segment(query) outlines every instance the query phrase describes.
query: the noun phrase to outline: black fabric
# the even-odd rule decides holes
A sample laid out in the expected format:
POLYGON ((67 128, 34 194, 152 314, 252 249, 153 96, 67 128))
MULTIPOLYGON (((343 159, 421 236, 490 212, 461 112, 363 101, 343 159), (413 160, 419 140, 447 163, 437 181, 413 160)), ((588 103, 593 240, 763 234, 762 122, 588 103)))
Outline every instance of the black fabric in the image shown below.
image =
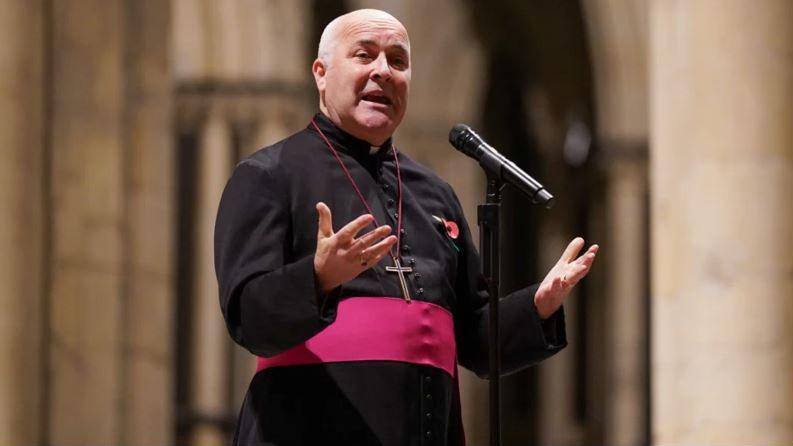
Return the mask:
MULTIPOLYGON (((215 262, 222 310, 231 338, 257 356, 273 356, 305 341, 334 321, 338 300, 351 296, 402 296, 396 275, 385 270, 391 263, 390 257, 324 296, 318 289, 313 268, 318 216, 314 204, 323 200, 332 210, 334 232, 366 211, 348 180, 316 130, 310 124, 305 130, 251 155, 236 166, 222 196, 215 228, 215 262)), ((342 443, 327 442, 323 444, 389 445, 460 444, 454 437, 460 429, 452 380, 446 373, 430 367, 392 362, 352 362, 275 368, 259 372, 253 380, 241 412, 235 444, 317 444, 318 438, 336 439, 342 443), (438 392, 428 418, 424 391, 438 392), (422 380, 431 375, 433 385, 422 380)), ((451 187, 426 168, 399 152, 403 195, 402 263, 415 269, 407 277, 413 298, 447 307, 454 316, 459 364, 482 376, 487 375, 487 290, 480 274, 480 261, 461 207, 451 187), (456 222, 460 228, 459 238, 453 241, 433 216, 456 222)), ((566 345, 563 309, 541 322, 533 302, 536 284, 510 294, 501 301, 502 353, 504 374, 511 373, 548 358, 566 345)), ((372 155, 370 145, 338 129, 320 113, 314 118, 340 155, 370 206, 378 222, 396 227, 397 187, 395 166, 390 141, 372 155)))
POLYGON ((450 411, 456 398, 452 379, 444 371, 428 366, 414 366, 395 362, 371 361, 271 368, 259 373, 253 379, 242 409, 235 437, 236 444, 276 445, 395 445, 447 444, 450 411), (384 389, 383 382, 395 387, 384 389))

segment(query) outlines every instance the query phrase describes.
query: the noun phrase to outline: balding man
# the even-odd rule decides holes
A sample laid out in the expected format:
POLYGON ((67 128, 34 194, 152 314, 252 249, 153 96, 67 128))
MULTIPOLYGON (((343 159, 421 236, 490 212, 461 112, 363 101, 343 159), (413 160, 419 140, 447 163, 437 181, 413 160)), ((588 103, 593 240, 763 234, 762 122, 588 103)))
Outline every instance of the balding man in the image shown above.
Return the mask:
MULTIPOLYGON (((237 165, 223 193, 216 226, 215 257, 223 313, 232 339, 259 357, 258 367, 241 410, 234 442, 243 445, 453 445, 464 444, 457 387, 457 363, 483 376, 487 373, 487 290, 480 279, 480 262, 460 205, 449 184, 399 151, 392 138, 406 111, 411 73, 409 37, 402 24, 384 11, 359 10, 333 20, 324 31, 312 69, 320 97, 319 110, 306 129, 248 157, 237 165)), ((598 246, 576 258, 584 242, 577 237, 542 283, 518 291, 502 299, 503 372, 514 372, 549 357, 566 345, 562 304, 572 286, 588 272, 598 246)))

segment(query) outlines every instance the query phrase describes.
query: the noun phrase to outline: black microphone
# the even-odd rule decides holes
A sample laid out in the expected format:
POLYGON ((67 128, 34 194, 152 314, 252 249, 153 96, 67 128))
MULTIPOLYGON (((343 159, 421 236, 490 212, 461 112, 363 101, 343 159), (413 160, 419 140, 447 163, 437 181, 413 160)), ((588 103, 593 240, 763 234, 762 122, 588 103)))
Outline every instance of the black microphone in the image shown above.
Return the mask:
POLYGON ((503 156, 495 149, 489 145, 475 132, 468 126, 464 124, 456 124, 449 133, 449 141, 451 145, 461 152, 478 161, 481 166, 491 175, 504 182, 513 185, 526 195, 536 204, 543 204, 547 209, 553 205, 553 197, 541 184, 512 162, 503 156))

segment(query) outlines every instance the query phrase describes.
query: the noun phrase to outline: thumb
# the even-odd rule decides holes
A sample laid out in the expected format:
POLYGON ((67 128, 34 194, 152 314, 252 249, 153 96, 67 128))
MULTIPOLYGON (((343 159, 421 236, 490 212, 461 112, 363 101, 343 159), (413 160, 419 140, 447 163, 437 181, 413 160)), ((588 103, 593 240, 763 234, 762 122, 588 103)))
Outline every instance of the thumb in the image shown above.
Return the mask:
POLYGON ((318 202, 316 206, 318 213, 319 218, 318 227, 318 238, 327 238, 333 236, 332 223, 332 216, 329 207, 322 202, 318 202))

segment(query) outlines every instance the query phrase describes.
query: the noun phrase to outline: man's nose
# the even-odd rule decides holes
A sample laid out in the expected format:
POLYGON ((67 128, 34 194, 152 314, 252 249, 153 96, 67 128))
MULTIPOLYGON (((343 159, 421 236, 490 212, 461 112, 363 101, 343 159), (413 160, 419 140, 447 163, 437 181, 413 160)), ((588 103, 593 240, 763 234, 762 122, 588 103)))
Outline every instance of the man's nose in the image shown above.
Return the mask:
POLYGON ((379 56, 373 62, 373 68, 371 74, 372 78, 379 79, 390 79, 392 74, 391 72, 391 68, 385 55, 382 51, 379 56))

